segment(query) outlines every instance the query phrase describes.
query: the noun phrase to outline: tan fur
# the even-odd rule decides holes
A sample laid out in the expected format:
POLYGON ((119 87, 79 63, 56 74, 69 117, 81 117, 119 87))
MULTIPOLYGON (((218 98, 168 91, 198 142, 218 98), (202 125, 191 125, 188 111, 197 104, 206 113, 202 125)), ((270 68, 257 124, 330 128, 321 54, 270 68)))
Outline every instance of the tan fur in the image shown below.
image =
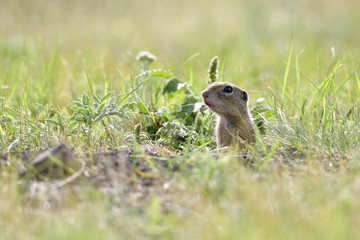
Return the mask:
POLYGON ((245 149, 247 144, 255 143, 255 127, 248 108, 248 93, 235 85, 227 82, 215 82, 202 92, 202 96, 204 99, 204 103, 214 112, 219 116, 216 128, 217 147, 234 146, 239 143, 239 149, 245 149), (224 92, 225 87, 229 86, 232 88, 232 93, 224 92))

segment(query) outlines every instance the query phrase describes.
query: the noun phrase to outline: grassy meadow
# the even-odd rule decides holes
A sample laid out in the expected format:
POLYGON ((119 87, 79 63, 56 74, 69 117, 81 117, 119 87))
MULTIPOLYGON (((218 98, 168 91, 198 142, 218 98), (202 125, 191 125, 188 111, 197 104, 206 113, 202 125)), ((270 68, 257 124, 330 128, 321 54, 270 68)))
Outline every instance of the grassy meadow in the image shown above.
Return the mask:
POLYGON ((303 1, 283 0, 265 1, 257 0, 193 1, 185 0, 163 1, 128 0, 88 1, 0 0, 0 239, 360 239, 360 205, 360 110, 359 105, 360 83, 360 1, 350 0, 341 2, 333 0, 303 1), (60 206, 50 207, 38 196, 32 196, 26 189, 26 181, 17 174, 17 166, 24 152, 42 152, 63 142, 80 154, 124 149, 142 155, 154 153, 166 159, 171 155, 180 165, 180 170, 173 173, 154 172, 159 178, 169 175, 159 194, 152 192, 147 199, 119 204, 92 188, 77 194, 65 188, 66 198, 60 206), (231 82, 248 91, 250 99, 249 105, 258 129, 256 145, 251 146, 250 164, 240 161, 236 151, 224 150, 216 154, 214 130, 216 117, 201 102, 201 92, 207 87, 209 62, 215 56, 220 56, 219 81, 231 82), (152 62, 136 56, 142 51, 148 51, 156 57, 152 62))

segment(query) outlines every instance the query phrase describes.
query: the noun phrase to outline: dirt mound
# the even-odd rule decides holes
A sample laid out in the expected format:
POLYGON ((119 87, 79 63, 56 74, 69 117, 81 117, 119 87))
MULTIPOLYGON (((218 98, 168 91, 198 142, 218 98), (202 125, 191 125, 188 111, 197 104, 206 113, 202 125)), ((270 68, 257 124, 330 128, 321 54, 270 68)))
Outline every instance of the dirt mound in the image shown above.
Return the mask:
MULTIPOLYGON (((153 153, 141 153, 137 154, 129 151, 115 151, 79 154, 75 154, 72 149, 64 144, 60 144, 55 147, 45 152, 39 153, 23 152, 18 156, 17 167, 19 178, 23 184, 25 195, 43 201, 47 207, 55 207, 61 205, 66 197, 70 195, 80 198, 85 194, 94 194, 99 197, 108 199, 114 204, 134 204, 146 201, 155 194, 166 199, 166 191, 171 183, 173 173, 179 169, 179 165, 174 159, 161 157, 153 153)), ((3 166, 8 165, 7 157, 4 155, 1 161, 3 166)))

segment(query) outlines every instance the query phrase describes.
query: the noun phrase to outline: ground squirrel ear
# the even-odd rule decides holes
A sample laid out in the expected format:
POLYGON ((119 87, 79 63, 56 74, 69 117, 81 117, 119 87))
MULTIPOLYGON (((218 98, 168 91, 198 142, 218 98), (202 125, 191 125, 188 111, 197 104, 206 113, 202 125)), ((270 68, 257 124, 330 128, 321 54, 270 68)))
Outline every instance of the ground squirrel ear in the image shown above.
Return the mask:
POLYGON ((248 101, 248 95, 246 91, 242 91, 241 96, 241 97, 243 100, 248 101))

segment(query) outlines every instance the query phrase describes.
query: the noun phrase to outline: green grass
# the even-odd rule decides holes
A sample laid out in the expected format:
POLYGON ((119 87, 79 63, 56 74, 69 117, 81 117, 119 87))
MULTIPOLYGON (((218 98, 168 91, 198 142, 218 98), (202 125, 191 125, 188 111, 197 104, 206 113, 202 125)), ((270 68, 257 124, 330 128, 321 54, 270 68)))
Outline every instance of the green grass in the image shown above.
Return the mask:
POLYGON ((89 1, 85 4, 81 1, 16 1, 2 0, 0 11, 0 153, 10 158, 10 166, 5 166, 0 154, 0 239, 258 239, 358 239, 360 235, 357 225, 360 219, 359 190, 359 167, 360 119, 359 100, 360 88, 358 24, 360 20, 359 3, 353 0, 342 3, 335 1, 252 1, 161 1, 157 2, 141 1, 89 1), (65 142, 79 152, 93 152, 124 148, 138 152, 145 147, 155 149, 161 154, 172 153, 180 163, 181 171, 174 173, 165 194, 151 194, 149 199, 118 206, 95 189, 86 189, 78 195, 68 191, 60 207, 48 209, 40 196, 32 197, 24 189, 27 185, 17 174, 17 158, 22 151, 43 151, 61 142, 65 142), (240 163, 232 151, 221 153, 217 159, 211 154, 215 148, 214 115, 201 104, 201 91, 207 87, 209 61, 215 56, 220 56, 219 79, 235 83, 249 92, 252 112, 259 129, 257 145, 252 146, 252 166, 240 163), (150 51, 158 58, 152 63, 137 61, 136 54, 144 50, 150 51), (169 201, 169 211, 162 210, 169 201))

